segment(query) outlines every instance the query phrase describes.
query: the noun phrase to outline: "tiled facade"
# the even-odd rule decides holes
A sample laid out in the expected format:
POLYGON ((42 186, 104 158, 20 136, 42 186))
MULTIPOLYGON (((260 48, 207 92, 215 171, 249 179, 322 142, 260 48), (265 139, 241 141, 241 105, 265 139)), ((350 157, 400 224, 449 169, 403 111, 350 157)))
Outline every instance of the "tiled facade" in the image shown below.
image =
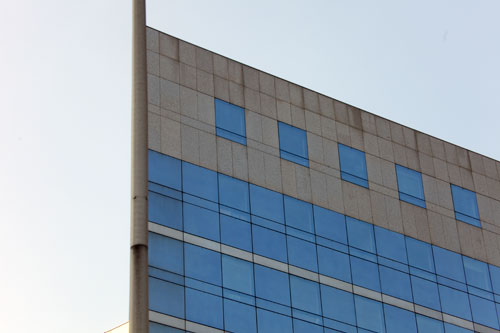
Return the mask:
MULTIPOLYGON (((228 215, 222 208, 222 192, 216 179, 217 200, 211 200, 185 189, 184 179, 172 180, 179 188, 151 179, 154 192, 175 199, 181 205, 193 204, 216 213, 217 230, 205 230, 196 225, 186 230, 186 214, 181 212, 180 226, 156 221, 150 208, 150 232, 181 251, 177 253, 181 261, 170 260, 164 268, 152 267, 150 284, 151 332, 178 332, 173 329, 192 332, 231 331, 254 332, 317 332, 395 332, 397 324, 390 316, 408 316, 415 326, 403 328, 409 332, 462 332, 459 327, 480 332, 498 331, 499 327, 481 316, 492 309, 495 317, 500 309, 493 301, 500 301, 493 272, 500 263, 500 162, 488 158, 374 115, 154 30, 147 28, 148 60, 149 149, 171 161, 169 174, 183 174, 184 165, 193 165, 214 175, 228 176, 251 189, 255 187, 273 191, 285 198, 294 198, 316 209, 323 209, 343 215, 347 238, 345 242, 329 238, 318 231, 317 215, 313 213, 311 231, 291 225, 290 218, 265 226, 255 220, 251 195, 243 224, 251 230, 250 248, 226 243, 222 236, 222 215, 228 215), (411 269, 423 269, 411 261, 410 254, 400 261, 382 254, 377 246, 372 249, 357 245, 348 226, 357 224, 358 220, 369 228, 377 243, 377 230, 390 230, 400 235, 404 245, 417 240, 436 251, 443 249, 489 264, 492 277, 490 290, 471 285, 466 267, 464 281, 441 272, 434 254, 433 270, 417 274, 411 269), (252 290, 242 291, 225 286, 224 269, 220 280, 208 281, 190 272, 186 251, 206 251, 223 265, 227 257, 236 258, 252 272, 252 290), (244 108, 246 145, 221 137, 216 130, 216 99, 244 108), (285 274, 290 285, 289 303, 280 303, 259 294, 257 269, 266 269, 285 274), (308 167, 283 157, 283 132, 279 132, 280 122, 306 132, 308 167), (426 208, 401 200, 396 165, 420 172, 426 208), (367 187, 345 180, 339 154, 342 145, 361 151, 366 161, 367 187), (481 228, 458 220, 451 185, 475 192, 481 228), (259 228, 276 231, 287 243, 283 258, 258 249, 259 228), (385 290, 383 274, 388 269, 407 274, 411 291, 408 298, 385 290), (349 278, 336 277, 322 258, 320 248, 330 249, 347 261, 349 278), (197 319, 189 305, 192 292, 208 304, 221 304, 220 321, 214 315, 197 319), (420 301, 415 295, 416 286, 411 278, 430 281, 436 285, 439 307, 420 301), (458 304, 462 296, 470 302, 487 302, 488 306, 479 314, 467 304, 469 315, 460 316, 461 312, 445 304, 447 290, 452 288, 458 304), (314 248, 316 266, 307 266, 308 261, 295 261, 291 245, 297 239, 314 248), (378 288, 357 279, 355 268, 359 260, 374 264, 378 288), (344 307, 353 307, 352 317, 340 319, 332 311, 337 305, 328 303, 329 298, 339 299, 346 296, 344 307), (254 318, 256 324, 241 328, 229 319, 243 314, 254 318), (172 302, 182 302, 182 311, 170 304, 171 314, 153 306, 170 297, 172 302), (311 288, 310 294, 318 293, 316 308, 295 292, 311 288), (362 313, 379 311, 382 318, 365 318, 362 313), (246 309, 236 313, 228 312, 232 307, 246 309), (268 325, 281 320, 283 324, 277 328, 268 325), (345 296, 327 296, 328 292, 345 296), (322 244, 317 237, 328 239, 322 244)), ((153 247, 150 243, 150 258, 154 259, 153 247)), ((333 267, 341 264, 331 260, 333 267)))

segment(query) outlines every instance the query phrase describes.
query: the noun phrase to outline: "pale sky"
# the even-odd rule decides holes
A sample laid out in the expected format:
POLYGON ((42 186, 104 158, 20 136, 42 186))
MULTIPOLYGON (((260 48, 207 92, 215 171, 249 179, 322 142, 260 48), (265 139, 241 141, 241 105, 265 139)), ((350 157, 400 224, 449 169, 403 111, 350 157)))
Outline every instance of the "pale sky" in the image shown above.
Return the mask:
MULTIPOLYGON (((128 316, 130 152, 131 1, 115 0, 19 0, 0 2, 0 267, 0 332, 102 332, 126 321, 128 316)), ((463 1, 346 0, 340 1, 227 1, 149 0, 148 5, 148 24, 167 33, 400 123, 500 160, 500 38, 500 1, 463 1)))

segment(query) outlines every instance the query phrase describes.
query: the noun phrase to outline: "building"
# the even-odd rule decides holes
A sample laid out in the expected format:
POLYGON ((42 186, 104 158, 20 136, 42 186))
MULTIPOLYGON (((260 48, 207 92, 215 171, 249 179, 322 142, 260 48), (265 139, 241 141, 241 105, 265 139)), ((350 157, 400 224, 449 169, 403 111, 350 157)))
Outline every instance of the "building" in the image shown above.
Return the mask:
POLYGON ((151 332, 368 332, 500 332, 500 162, 390 121, 157 31, 147 28, 148 164, 149 300, 130 311, 147 311, 151 332))

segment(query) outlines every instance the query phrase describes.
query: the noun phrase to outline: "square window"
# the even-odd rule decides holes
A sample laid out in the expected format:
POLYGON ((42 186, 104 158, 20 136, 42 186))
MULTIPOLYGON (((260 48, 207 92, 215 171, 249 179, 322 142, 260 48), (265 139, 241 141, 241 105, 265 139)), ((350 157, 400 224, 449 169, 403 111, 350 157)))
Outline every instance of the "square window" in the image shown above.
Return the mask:
POLYGON ((346 181, 348 181, 363 187, 368 188, 368 180, 365 155, 365 152, 344 145, 339 143, 338 145, 339 151, 339 155, 341 174, 341 178, 346 181))
POLYGON ((219 186, 219 194, 220 204, 240 210, 249 213, 250 209, 249 196, 249 192, 248 183, 222 174, 218 174, 219 186))
POLYGON ((182 169, 183 191, 192 195, 215 202, 218 202, 218 188, 217 173, 202 167, 186 162, 182 162, 182 169))
POLYGON ((473 295, 469 295, 472 312, 473 317, 473 321, 478 323, 482 325, 494 328, 498 330, 499 329, 499 325, 496 312, 495 303, 490 301, 473 295))
POLYGON ((355 298, 355 303, 357 322, 358 326, 365 329, 368 329, 374 332, 385 332, 385 327, 383 310, 382 305, 380 302, 356 295, 355 298))
POLYGON ((317 262, 316 248, 316 244, 291 236, 287 236, 287 243, 289 263, 291 265, 312 271, 316 272, 318 271, 317 262))
POLYGON ((408 263, 406 252, 405 240, 403 235, 386 229, 375 226, 375 230, 376 246, 378 255, 406 264, 408 263))
POLYGON ((304 166, 309 167, 307 140, 307 136, 305 131, 296 127, 291 126, 282 122, 278 122, 279 137, 280 149, 280 154, 281 158, 285 159, 304 166))
POLYGON ((411 276, 412 290, 415 303, 438 311, 441 311, 440 301, 438 287, 436 283, 431 281, 414 276, 411 276))
POLYGON ((228 288, 237 291, 251 295, 254 295, 254 280, 253 267, 252 263, 247 261, 238 259, 230 256, 224 255, 222 257, 223 280, 223 284, 224 288, 228 288))
POLYGON ((222 298, 217 296, 196 290, 190 288, 186 288, 186 319, 195 322, 205 325, 222 329, 223 327, 223 309, 222 298))
POLYGON ((354 301, 353 294, 345 291, 330 287, 325 285, 321 285, 321 296, 324 316, 335 320, 354 325, 356 324, 355 318, 354 301))
POLYGON ((293 332, 292 321, 290 317, 286 316, 276 313, 264 310, 259 308, 257 310, 258 332, 261 333, 286 333, 293 332))
POLYGON ((435 273, 433 254, 431 245, 427 243, 409 237, 405 237, 408 256, 409 265, 430 272, 435 273))
POLYGON ((350 256, 351 261, 352 279, 354 284, 376 291, 380 292, 380 285, 379 278, 378 265, 375 263, 352 256, 350 256))
POLYGON ((473 331, 469 330, 468 329, 453 325, 448 323, 444 323, 446 333, 473 333, 473 331))
POLYGON ((269 268, 255 264, 255 282, 256 296, 260 298, 284 305, 290 306, 290 297, 289 278, 288 274, 269 268))
POLYGON ((312 233, 314 233, 313 211, 311 204, 288 196, 284 196, 284 200, 285 214, 286 225, 305 231, 312 233))
POLYGON ((149 277, 149 308, 154 311, 174 316, 180 318, 184 318, 184 287, 168 282, 154 278, 149 277))
POLYGON ((250 190, 251 212, 254 215, 268 219, 277 222, 284 224, 284 216, 283 195, 280 193, 266 189, 262 187, 250 184, 250 190))
POLYGON ((253 247, 255 254, 261 255, 270 258, 283 262, 287 263, 287 254, 286 239, 284 234, 265 228, 256 225, 252 225, 253 243, 253 247))
POLYGON ((396 165, 396 171, 398 184, 399 196, 400 200, 419 206, 426 209, 424 192, 423 188, 422 177, 421 173, 411 169, 398 165, 396 165))
POLYGON ((165 196, 150 191, 148 198, 148 220, 169 227, 179 230, 182 230, 182 202, 178 200, 165 196))
POLYGON ((472 320, 471 312, 469 304, 469 299, 467 293, 454 289, 441 285, 439 285, 439 291, 441 302, 443 312, 451 315, 469 320, 472 320))
POLYGON ((318 206, 314 206, 314 214, 315 230, 317 235, 323 237, 339 242, 343 244, 347 244, 347 238, 345 221, 345 217, 344 215, 318 206))
POLYGON ((315 282, 307 280, 291 275, 290 278, 292 305, 294 308, 298 309, 319 315, 321 315, 321 310, 320 293, 319 284, 315 282))
POLYGON ((346 217, 347 225, 348 241, 350 246, 372 253, 376 253, 373 225, 350 217, 346 217))
POLYGON ((481 227, 481 224, 478 209, 476 196, 475 192, 457 186, 452 184, 451 187, 454 207, 456 219, 469 224, 476 226, 481 227))
POLYGON ((210 239, 215 241, 219 241, 220 237, 219 226, 219 213, 194 205, 184 202, 183 207, 183 214, 184 231, 198 236, 210 239))
POLYGON ((351 281, 350 261, 348 255, 344 253, 337 251, 321 246, 317 246, 318 258, 319 270, 320 274, 332 277, 340 280, 345 281, 350 283, 351 281))
POLYGON ((239 302, 231 301, 233 300, 224 299, 224 312, 225 330, 230 332, 253 333, 257 332, 256 323, 256 314, 255 307, 251 306, 239 302))
POLYGON ((184 244, 185 264, 185 276, 220 286, 222 281, 221 274, 221 257, 220 253, 216 252, 193 245, 186 243, 184 244))
POLYGON ((385 319, 386 323, 387 333, 398 333, 402 332, 409 333, 417 333, 417 329, 416 322, 415 313, 396 307, 385 304, 384 305, 385 319))
POLYGON ((246 145, 245 113, 243 108, 227 102, 215 98, 216 131, 216 135, 241 144, 246 145))
POLYGON ((475 287, 488 291, 492 291, 491 283, 489 273, 488 266, 486 263, 464 256, 463 255, 463 260, 466 278, 468 284, 475 287))
POLYGON ((181 164, 180 160, 174 158, 151 150, 148 150, 148 173, 149 181, 151 181, 177 190, 181 190, 181 164))
POLYGON ((438 247, 432 246, 433 250, 436 269, 437 274, 454 280, 460 282, 465 283, 465 279, 464 268, 462 258, 460 254, 438 247))
POLYGON ((382 292, 389 295, 412 302, 412 297, 410 279, 408 274, 380 265, 379 267, 382 292))
POLYGON ((418 329, 419 332, 432 333, 444 333, 443 324, 444 323, 435 319, 419 315, 416 316, 418 329))
POLYGON ((180 241, 160 235, 155 233, 149 232, 148 242, 149 244, 148 251, 149 265, 158 268, 170 271, 182 275, 184 270, 183 255, 183 245, 180 241))
POLYGON ((251 224, 241 220, 221 214, 220 217, 221 242, 224 244, 241 249, 251 252, 252 251, 251 228, 251 224))

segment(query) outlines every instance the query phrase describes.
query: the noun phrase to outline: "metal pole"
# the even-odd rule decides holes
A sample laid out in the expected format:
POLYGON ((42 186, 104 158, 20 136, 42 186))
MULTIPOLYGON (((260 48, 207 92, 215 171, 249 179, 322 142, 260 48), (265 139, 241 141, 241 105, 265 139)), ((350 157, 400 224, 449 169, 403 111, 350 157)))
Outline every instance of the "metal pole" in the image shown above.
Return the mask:
POLYGON ((147 273, 148 259, 147 195, 148 145, 147 83, 146 50, 146 11, 145 0, 133 0, 132 63, 132 154, 131 225, 130 283, 130 303, 129 307, 130 333, 149 333, 148 305, 148 277, 147 273))

